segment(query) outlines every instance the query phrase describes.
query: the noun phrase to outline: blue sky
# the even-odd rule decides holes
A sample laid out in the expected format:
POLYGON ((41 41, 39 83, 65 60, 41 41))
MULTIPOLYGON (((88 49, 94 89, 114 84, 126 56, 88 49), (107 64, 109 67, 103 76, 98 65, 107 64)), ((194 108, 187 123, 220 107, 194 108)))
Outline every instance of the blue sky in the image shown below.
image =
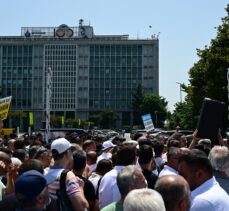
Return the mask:
POLYGON ((94 33, 98 35, 107 34, 129 34, 131 38, 148 38, 153 34, 158 34, 160 31, 160 43, 159 86, 159 94, 164 97, 169 101, 169 110, 173 110, 173 105, 180 100, 179 86, 176 82, 188 84, 188 71, 198 59, 196 52, 196 48, 203 49, 205 45, 209 45, 211 40, 216 36, 216 27, 221 24, 221 18, 226 16, 225 8, 229 0, 193 0, 189 1, 185 0, 143 0, 139 1, 133 0, 117 0, 113 1, 107 0, 84 0, 80 1, 76 0, 22 0, 18 1, 8 0, 0 0, 1 5, 0 10, 0 36, 9 35, 20 35, 20 30, 22 26, 58 26, 63 23, 72 26, 78 26, 78 22, 81 18, 90 23, 94 28, 94 33), (153 28, 148 28, 150 24, 153 28))

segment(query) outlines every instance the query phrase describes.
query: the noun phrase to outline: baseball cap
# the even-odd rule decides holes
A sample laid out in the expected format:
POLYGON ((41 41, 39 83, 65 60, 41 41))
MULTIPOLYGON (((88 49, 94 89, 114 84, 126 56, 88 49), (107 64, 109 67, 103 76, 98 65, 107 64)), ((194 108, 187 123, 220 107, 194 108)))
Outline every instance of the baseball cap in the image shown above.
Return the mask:
POLYGON ((35 170, 32 170, 25 172, 19 176, 16 180, 15 185, 15 194, 18 195, 22 196, 24 200, 31 200, 36 198, 42 191, 46 186, 47 183, 46 180, 43 175, 39 172, 35 170))
POLYGON ((102 146, 102 150, 105 150, 112 147, 117 146, 115 145, 109 140, 104 142, 103 142, 102 146))
POLYGON ((55 150, 60 154, 61 154, 67 150, 71 148, 71 144, 67 139, 63 138, 60 138, 56 139, 52 142, 51 147, 52 152, 54 150, 55 150))

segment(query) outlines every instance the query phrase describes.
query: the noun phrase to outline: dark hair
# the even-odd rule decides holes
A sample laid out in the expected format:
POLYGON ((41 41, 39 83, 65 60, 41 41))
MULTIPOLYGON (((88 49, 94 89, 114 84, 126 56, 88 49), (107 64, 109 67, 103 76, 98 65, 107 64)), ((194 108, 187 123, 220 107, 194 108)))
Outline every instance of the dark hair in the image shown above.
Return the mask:
POLYGON ((138 157, 139 157, 138 161, 140 165, 145 164, 150 162, 153 156, 153 151, 152 147, 151 147, 148 145, 142 145, 139 150, 138 153, 138 157))
POLYGON ((19 169, 19 175, 20 175, 25 172, 31 170, 36 170, 42 174, 44 173, 42 164, 40 160, 35 159, 31 159, 29 160, 28 160, 23 163, 22 164, 19 169))
POLYGON ((175 139, 170 139, 168 142, 167 146, 168 148, 173 147, 179 147, 180 145, 180 141, 175 139))
POLYGON ((180 153, 180 148, 175 147, 171 147, 168 149, 167 156, 167 160, 169 161, 171 159, 177 159, 178 157, 179 151, 180 153))
POLYGON ((155 154, 155 156, 161 155, 162 154, 164 149, 164 145, 162 143, 156 142, 153 144, 153 146, 155 154))
POLYGON ((23 163, 25 159, 27 154, 26 150, 22 149, 18 149, 14 151, 12 155, 12 156, 17 158, 21 160, 23 163))
POLYGON ((38 148, 37 152, 36 152, 34 157, 35 159, 39 159, 42 153, 47 152, 48 152, 48 148, 47 150, 46 148, 42 146, 38 148))
POLYGON ((208 158, 204 152, 198 149, 193 149, 188 153, 184 154, 180 157, 178 162, 186 162, 189 167, 192 171, 196 171, 200 169, 204 170, 205 172, 209 174, 210 177, 212 177, 213 173, 213 169, 210 162, 208 158))
POLYGON ((29 148, 29 150, 28 155, 29 153, 29 159, 35 158, 34 157, 35 155, 40 147, 41 146, 37 146, 35 145, 29 148))
POLYGON ((73 153, 73 162, 74 160, 73 166, 73 170, 78 171, 80 171, 84 169, 86 165, 86 153, 82 150, 75 150, 73 153))
POLYGON ((23 149, 25 146, 25 145, 24 141, 20 140, 16 140, 14 143, 14 148, 15 150, 19 149, 23 149))
POLYGON ((112 162, 109 160, 103 159, 99 161, 96 168, 96 172, 100 174, 101 175, 103 175, 112 169, 112 162))
POLYGON ((136 158, 136 148, 132 145, 127 144, 119 146, 117 153, 117 165, 121 165, 125 166, 133 164, 133 163, 136 158))
POLYGON ((50 152, 52 152, 52 156, 54 160, 55 161, 60 160, 64 157, 65 153, 69 150, 64 151, 64 152, 59 154, 59 152, 55 149, 54 149, 50 152))

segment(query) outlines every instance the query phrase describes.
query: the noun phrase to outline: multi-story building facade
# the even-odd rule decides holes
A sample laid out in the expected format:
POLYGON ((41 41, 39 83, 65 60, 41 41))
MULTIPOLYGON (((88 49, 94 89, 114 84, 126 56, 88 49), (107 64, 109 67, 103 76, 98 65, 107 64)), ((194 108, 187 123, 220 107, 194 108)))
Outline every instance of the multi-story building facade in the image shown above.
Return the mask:
POLYGON ((22 27, 21 32, 21 36, 0 36, 0 84, 2 97, 8 96, 12 96, 11 111, 17 110, 29 112, 33 112, 34 116, 34 127, 37 129, 41 128, 41 124, 44 120, 46 105, 47 74, 48 68, 52 68, 52 95, 50 103, 51 112, 56 115, 68 118, 74 118, 87 120, 91 112, 109 109, 116 111, 119 117, 117 127, 132 124, 132 94, 140 83, 145 93, 152 92, 158 94, 159 80, 159 40, 155 37, 148 39, 129 39, 127 35, 94 35, 92 26, 84 26, 81 20, 78 27, 69 27, 65 24, 58 27, 22 27))

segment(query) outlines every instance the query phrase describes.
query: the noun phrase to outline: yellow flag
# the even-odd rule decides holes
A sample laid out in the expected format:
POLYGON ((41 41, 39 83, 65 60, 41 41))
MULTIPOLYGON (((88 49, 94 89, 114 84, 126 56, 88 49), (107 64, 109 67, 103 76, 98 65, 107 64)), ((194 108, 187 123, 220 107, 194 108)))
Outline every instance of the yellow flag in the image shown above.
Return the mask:
POLYGON ((79 118, 78 120, 78 124, 80 127, 81 123, 81 120, 79 118))
POLYGON ((9 96, 11 97, 8 97, 0 99, 0 119, 2 120, 7 119, 8 112, 10 107, 11 99, 13 97, 9 96))
POLYGON ((33 112, 29 112, 29 125, 33 125, 33 112))

